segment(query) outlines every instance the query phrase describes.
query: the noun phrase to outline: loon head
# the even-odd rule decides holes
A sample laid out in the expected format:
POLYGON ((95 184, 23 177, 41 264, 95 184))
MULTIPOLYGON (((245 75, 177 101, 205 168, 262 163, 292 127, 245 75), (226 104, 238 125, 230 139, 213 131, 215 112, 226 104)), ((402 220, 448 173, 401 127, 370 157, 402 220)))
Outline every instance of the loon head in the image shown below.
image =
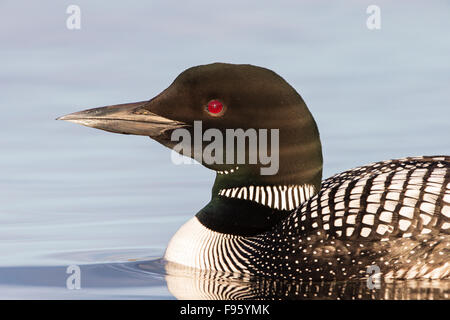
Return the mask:
POLYGON ((319 190, 322 173, 322 155, 318 129, 312 116, 300 95, 282 78, 270 69, 250 65, 215 63, 190 68, 181 73, 169 87, 151 100, 96 108, 74 113, 58 118, 64 120, 111 132, 147 136, 170 148, 199 161, 206 167, 217 172, 211 202, 196 215, 205 226, 217 231, 240 235, 251 235, 267 230, 286 215, 302 197, 307 198, 308 193, 301 194, 299 188, 308 187, 315 191, 319 190), (237 141, 242 133, 244 144, 237 141))

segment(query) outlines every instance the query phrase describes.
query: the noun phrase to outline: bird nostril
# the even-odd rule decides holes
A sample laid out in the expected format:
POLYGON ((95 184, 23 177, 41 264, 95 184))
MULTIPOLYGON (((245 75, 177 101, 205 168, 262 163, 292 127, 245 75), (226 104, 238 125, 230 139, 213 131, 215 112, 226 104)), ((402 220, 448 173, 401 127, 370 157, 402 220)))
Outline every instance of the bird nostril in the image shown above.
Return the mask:
POLYGON ((139 108, 140 109, 136 109, 133 113, 139 115, 147 115, 151 114, 151 112, 145 109, 139 108))
POLYGON ((89 110, 85 111, 85 114, 88 116, 96 116, 104 113, 106 111, 101 108, 96 108, 89 110))

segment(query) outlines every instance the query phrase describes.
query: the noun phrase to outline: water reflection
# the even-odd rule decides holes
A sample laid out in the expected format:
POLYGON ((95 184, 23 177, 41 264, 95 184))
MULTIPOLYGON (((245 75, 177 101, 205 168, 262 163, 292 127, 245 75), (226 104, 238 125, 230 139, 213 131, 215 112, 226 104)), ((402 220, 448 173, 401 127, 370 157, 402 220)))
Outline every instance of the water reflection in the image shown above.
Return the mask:
POLYGON ((37 296, 41 299, 88 299, 92 298, 125 299, 167 299, 173 297, 177 299, 224 300, 246 300, 250 299, 273 300, 332 299, 378 299, 450 299, 450 280, 440 281, 398 281, 387 283, 381 283, 380 289, 369 289, 365 281, 317 282, 291 282, 260 279, 216 272, 202 272, 166 262, 161 259, 150 260, 89 264, 80 265, 81 273, 81 290, 68 290, 66 286, 67 274, 67 266, 24 266, 0 267, 0 293, 3 298, 32 298, 37 296))
MULTIPOLYGON (((167 285, 170 292, 178 299, 256 299, 283 300, 314 299, 343 299, 347 300, 358 299, 402 299, 448 299, 450 295, 450 280, 439 281, 417 280, 410 280, 386 282, 382 282, 379 289, 369 289, 366 281, 346 281, 320 282, 302 281, 292 282, 262 278, 245 277, 219 272, 204 272, 187 268, 171 263, 166 263, 165 268, 167 285)), ((135 265, 142 270, 152 270, 152 263, 142 263, 135 265)))

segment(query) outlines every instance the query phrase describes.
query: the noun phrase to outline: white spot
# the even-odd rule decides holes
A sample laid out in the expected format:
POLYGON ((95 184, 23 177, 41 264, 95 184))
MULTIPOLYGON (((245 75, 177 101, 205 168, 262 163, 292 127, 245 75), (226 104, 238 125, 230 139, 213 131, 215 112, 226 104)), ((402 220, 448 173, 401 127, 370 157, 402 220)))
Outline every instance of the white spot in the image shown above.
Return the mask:
POLYGON ((431 220, 431 216, 424 214, 420 214, 420 219, 421 217, 422 222, 424 225, 428 225, 428 224, 431 220))
POLYGON ((374 223, 374 217, 376 216, 372 215, 369 215, 367 214, 363 216, 362 222, 365 224, 369 225, 373 225, 374 223))
POLYGON ((387 200, 384 205, 384 208, 388 210, 388 211, 392 211, 392 212, 396 209, 397 203, 398 202, 394 201, 387 200))
POLYGON ((374 213, 374 215, 379 207, 379 205, 373 204, 368 204, 367 207, 366 211, 369 213, 374 213))
POLYGON ((402 207, 399 212, 399 214, 405 217, 412 219, 414 215, 414 208, 408 207, 402 207))
POLYGON ((444 181, 444 177, 435 176, 431 176, 428 180, 430 182, 439 183, 437 184, 442 184, 444 181))
POLYGON ((427 192, 432 193, 438 195, 440 194, 440 188, 428 186, 425 188, 426 193, 427 192))
POLYGON ((379 203, 381 200, 381 194, 371 194, 367 199, 368 202, 379 203))
POLYGON ((434 203, 435 204, 438 198, 438 196, 437 195, 425 193, 423 196, 423 200, 430 203, 434 203))
POLYGON ((399 200, 400 193, 396 192, 389 192, 386 197, 386 199, 393 200, 399 200))
POLYGON ((408 189, 407 191, 406 189, 405 196, 412 198, 418 198, 420 194, 421 193, 417 190, 408 189))
MULTIPOLYGON (((402 190, 403 188, 403 184, 399 184, 397 183, 395 184, 391 184, 389 187, 389 189, 396 190, 402 190)), ((384 188, 383 184, 382 186, 381 186, 383 190, 384 188)))
MULTIPOLYGON (((362 194, 363 190, 363 186, 359 186, 354 188, 353 188, 351 192, 353 194, 362 194)), ((366 180, 362 180, 363 182, 364 185, 366 180)))
POLYGON ((360 208, 360 200, 358 199, 356 200, 351 200, 349 203, 349 207, 352 208, 360 208))
POLYGON ((405 231, 408 229, 411 224, 411 221, 403 219, 402 218, 399 222, 399 226, 400 230, 405 231))
POLYGON ((445 196, 444 194, 443 200, 448 203, 450 203, 450 194, 446 194, 445 196))
POLYGON ((344 215, 344 211, 340 210, 342 211, 337 211, 335 214, 336 217, 343 217, 344 215))
POLYGON ((346 220, 347 224, 354 224, 356 223, 356 219, 357 215, 349 215, 346 220))
POLYGON ((447 205, 443 207, 442 210, 442 214, 446 215, 445 216, 450 218, 450 206, 447 205))
POLYGON ((420 205, 420 208, 421 210, 430 214, 434 214, 435 210, 435 205, 430 203, 424 202, 420 205))
POLYGON ((361 230, 361 236, 366 237, 368 237, 371 232, 371 229, 366 227, 363 227, 361 230))
POLYGON ((414 198, 411 198, 405 197, 403 203, 405 205, 411 207, 416 207, 418 200, 414 198))
POLYGON ((336 210, 341 210, 345 209, 345 207, 344 202, 339 202, 335 207, 336 210))
POLYGON ((412 233, 404 233, 403 236, 403 238, 408 238, 412 236, 412 233))
POLYGON ((381 235, 383 235, 389 230, 388 226, 381 224, 377 227, 377 228, 376 232, 381 235))
POLYGON ((348 227, 346 230, 346 236, 351 236, 353 233, 355 228, 351 227, 348 227))
POLYGON ((392 212, 384 211, 380 214, 379 220, 390 223, 392 220, 392 212))

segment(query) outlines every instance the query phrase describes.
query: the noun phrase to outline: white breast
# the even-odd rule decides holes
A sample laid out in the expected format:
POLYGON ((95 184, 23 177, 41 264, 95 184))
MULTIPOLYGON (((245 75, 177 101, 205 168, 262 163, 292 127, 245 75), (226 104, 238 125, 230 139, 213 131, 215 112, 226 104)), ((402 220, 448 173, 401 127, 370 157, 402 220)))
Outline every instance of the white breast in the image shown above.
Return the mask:
POLYGON ((213 231, 207 228, 200 223, 196 217, 193 217, 181 227, 171 239, 165 253, 164 259, 170 262, 177 263, 185 266, 203 270, 210 270, 228 272, 235 272, 246 273, 246 269, 251 253, 250 247, 244 237, 225 234, 213 231))

